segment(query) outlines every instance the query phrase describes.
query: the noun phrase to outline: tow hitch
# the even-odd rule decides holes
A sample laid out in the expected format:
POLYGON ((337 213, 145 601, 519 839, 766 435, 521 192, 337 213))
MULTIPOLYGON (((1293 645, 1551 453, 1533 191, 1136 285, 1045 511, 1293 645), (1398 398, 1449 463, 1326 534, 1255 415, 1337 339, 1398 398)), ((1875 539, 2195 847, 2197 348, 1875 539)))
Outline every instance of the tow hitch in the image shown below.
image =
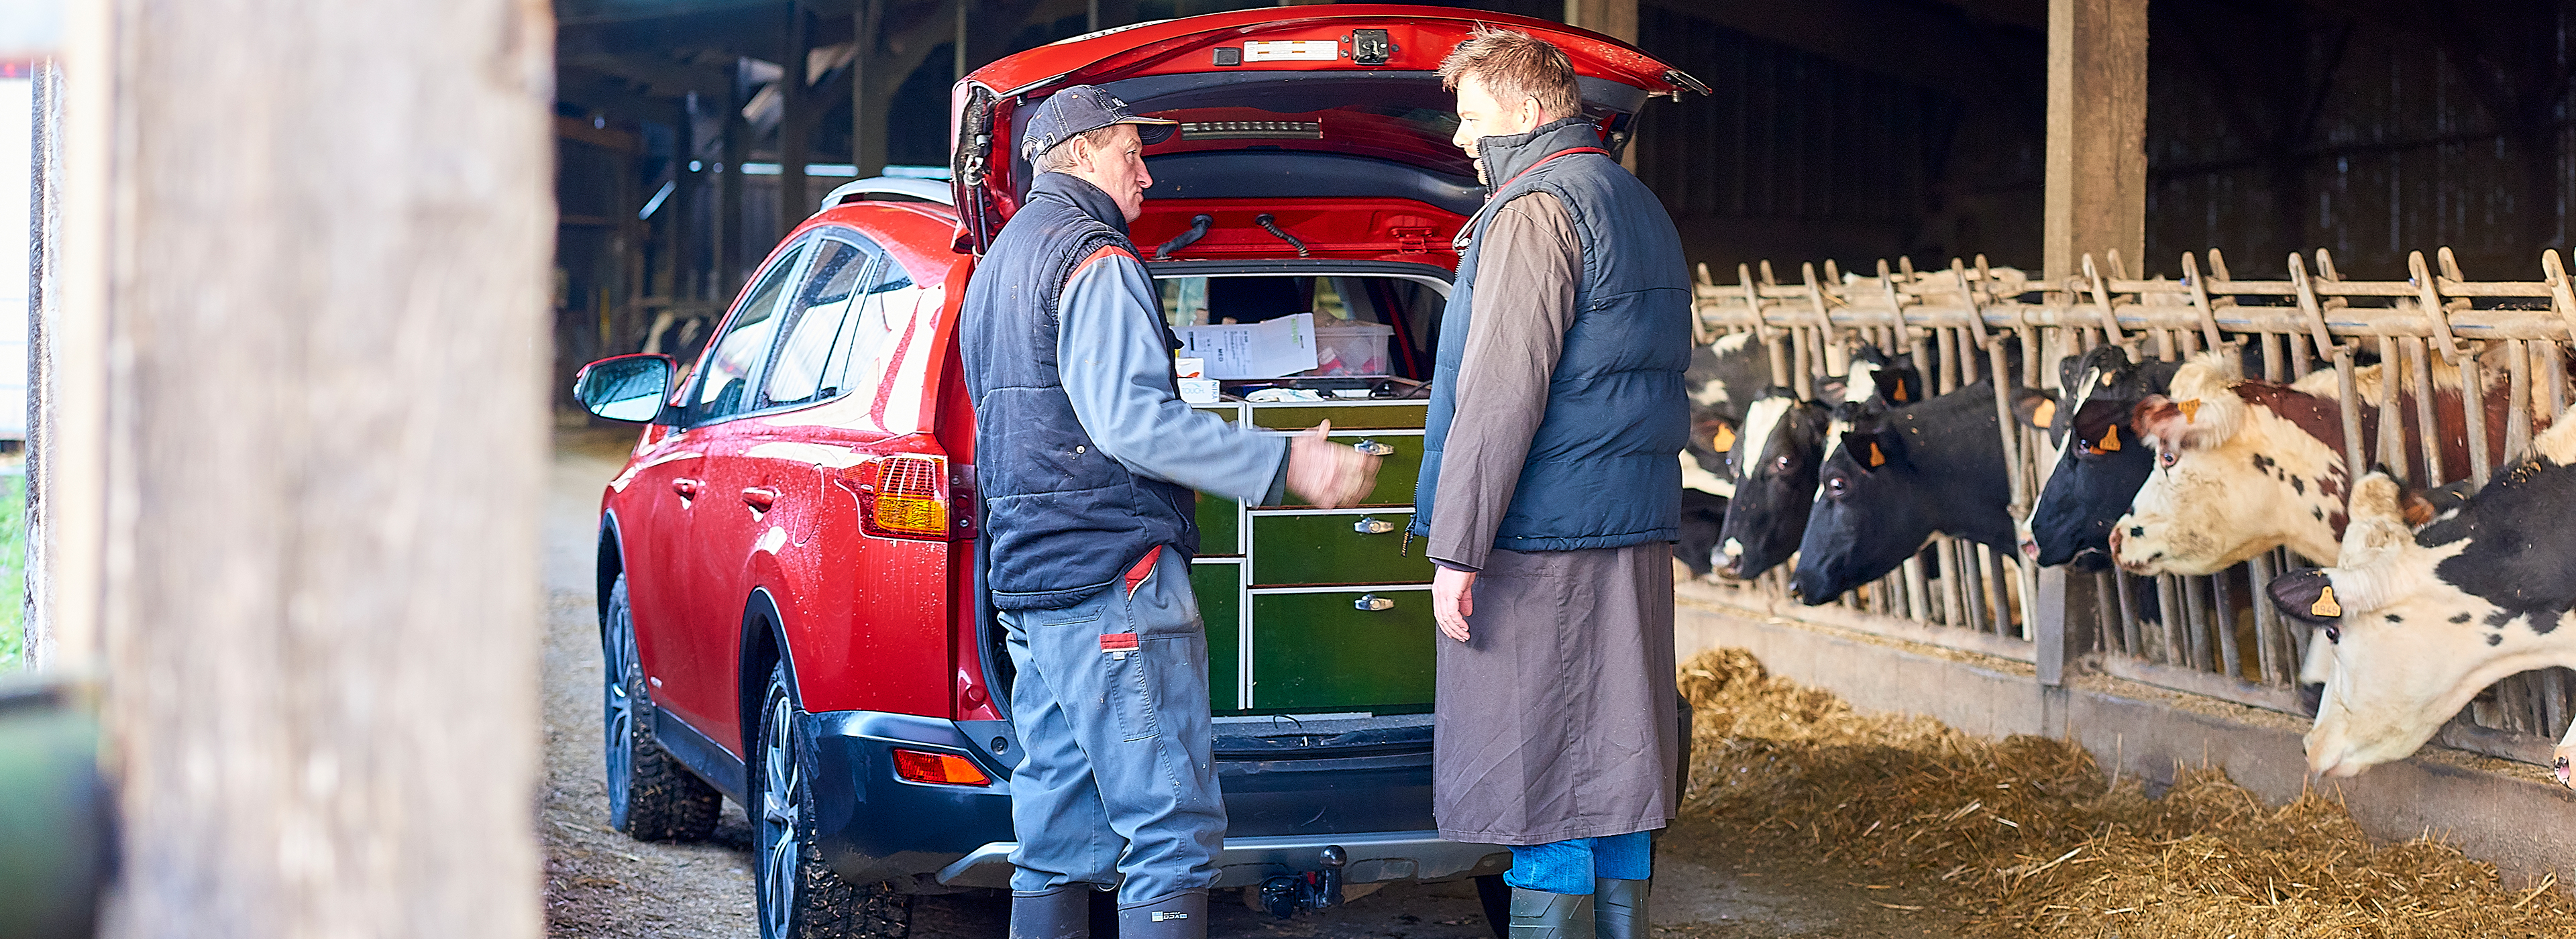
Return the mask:
POLYGON ((1343 867, 1346 862, 1346 852, 1338 845, 1325 847, 1320 854, 1323 870, 1296 874, 1274 876, 1264 881, 1259 893, 1262 907, 1279 919, 1286 919, 1301 911, 1327 909, 1341 904, 1343 889, 1343 867))

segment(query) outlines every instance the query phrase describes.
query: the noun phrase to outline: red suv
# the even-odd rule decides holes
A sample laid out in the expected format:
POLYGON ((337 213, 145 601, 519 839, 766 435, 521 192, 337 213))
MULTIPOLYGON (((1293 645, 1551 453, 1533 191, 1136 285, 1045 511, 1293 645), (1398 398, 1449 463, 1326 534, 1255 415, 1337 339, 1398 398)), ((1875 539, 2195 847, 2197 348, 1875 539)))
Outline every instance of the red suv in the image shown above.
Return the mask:
POLYGON ((641 839, 695 838, 710 831, 721 794, 747 807, 755 829, 755 885, 765 938, 899 929, 910 893, 1005 887, 1013 835, 1007 806, 1016 748, 1005 705, 1010 666, 978 587, 975 419, 960 377, 957 308, 978 251, 1011 215, 1032 175, 1011 140, 1035 102, 1069 84, 1100 84, 1138 110, 1181 120, 1180 133, 1146 151, 1155 185, 1133 230, 1176 327, 1310 314, 1351 376, 1224 384, 1229 397, 1205 409, 1284 433, 1330 419, 1339 438, 1385 456, 1379 489, 1356 509, 1250 508, 1202 495, 1193 582, 1209 630, 1220 778, 1230 819, 1218 886, 1261 886, 1276 910, 1332 903, 1340 884, 1489 876, 1509 866, 1503 848, 1439 840, 1430 812, 1432 645, 1427 562, 1401 545, 1422 439, 1422 387, 1456 256, 1450 242, 1485 194, 1451 136, 1456 122, 1436 64, 1478 22, 1521 28, 1560 44, 1580 70, 1586 105, 1616 152, 1649 98, 1706 88, 1622 43, 1555 23, 1440 8, 1347 5, 1260 9, 1141 24, 1018 53, 969 75, 954 91, 954 181, 868 180, 838 189, 768 257, 692 369, 655 354, 615 357, 584 368, 576 393, 599 416, 649 425, 603 497, 597 564, 606 663, 606 757, 613 824, 641 839), (1302 401, 1243 400, 1261 385, 1300 386, 1302 401))

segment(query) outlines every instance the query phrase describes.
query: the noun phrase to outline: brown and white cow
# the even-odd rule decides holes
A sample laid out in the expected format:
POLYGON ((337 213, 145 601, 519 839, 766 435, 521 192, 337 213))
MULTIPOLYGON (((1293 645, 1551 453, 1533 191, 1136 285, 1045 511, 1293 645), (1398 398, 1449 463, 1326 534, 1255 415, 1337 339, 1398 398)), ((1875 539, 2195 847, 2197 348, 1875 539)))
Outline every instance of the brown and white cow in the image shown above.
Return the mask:
MULTIPOLYGON (((2236 357, 2204 352, 2175 372, 2169 394, 2148 396, 2137 404, 2132 424, 2157 450, 2156 465, 2111 534, 2117 564, 2133 574, 2210 574, 2281 545, 2320 563, 2334 561, 2345 520, 2343 507, 2352 468, 2347 466, 2336 374, 2325 369, 2289 385, 2243 379, 2236 357)), ((2437 436, 2445 468, 2465 467, 2468 457, 2458 370, 2436 358, 2432 363, 2437 436)), ((2364 454, 2378 452, 2379 409, 2390 398, 2383 364, 2354 369, 2364 454)), ((2485 399, 2490 463, 2502 462, 2506 396, 2495 392, 2504 370, 2488 368, 2485 399)), ((2420 434, 2411 380, 2396 395, 2408 439, 2404 452, 2414 454, 2420 434)))
MULTIPOLYGON (((2379 472, 2356 483, 2338 565, 2276 577, 2267 590, 2284 615, 2320 627, 2331 640, 2333 666, 2316 723, 2305 739, 2310 768, 2318 774, 2345 776, 2413 753, 2481 690, 2512 673, 2576 662, 2576 555, 2576 527, 2566 523, 2576 504, 2576 425, 2563 418, 2534 441, 2532 459, 2503 472, 2458 508, 2446 512, 2379 472)), ((2571 740, 2560 745, 2559 779, 2566 780, 2571 740)))

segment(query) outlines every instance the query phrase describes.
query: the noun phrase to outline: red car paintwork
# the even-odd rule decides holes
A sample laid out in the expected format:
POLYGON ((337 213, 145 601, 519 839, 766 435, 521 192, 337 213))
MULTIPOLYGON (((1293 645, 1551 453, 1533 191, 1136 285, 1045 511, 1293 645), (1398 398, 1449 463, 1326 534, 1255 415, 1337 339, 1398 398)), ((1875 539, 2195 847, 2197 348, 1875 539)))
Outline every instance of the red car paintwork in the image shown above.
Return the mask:
MULTIPOLYGON (((916 283, 905 297, 896 355, 866 383, 821 403, 757 413, 689 430, 650 425, 601 502, 629 586, 638 650, 654 701, 738 757, 744 756, 751 695, 766 675, 745 675, 746 619, 768 600, 804 711, 884 711, 965 721, 999 719, 979 637, 969 526, 944 539, 882 537, 862 529, 856 483, 842 475, 869 460, 921 455, 947 461, 952 520, 970 506, 975 429, 957 345, 958 309, 972 266, 958 211, 922 203, 859 201, 835 206, 804 221, 763 264, 762 276, 807 232, 836 227, 857 231, 902 264, 916 283)), ((1385 67, 1321 62, 1247 63, 1234 69, 1426 71, 1477 22, 1524 29, 1560 44, 1583 72, 1661 94, 1700 85, 1617 41, 1543 20, 1436 8, 1352 5, 1250 10, 1150 24, 1016 54, 978 71, 957 86, 961 108, 974 86, 1000 93, 995 153, 1009 154, 1007 110, 1023 95, 1069 84, 1208 70, 1206 48, 1251 39, 1337 39, 1355 28, 1388 28, 1397 49, 1385 67)), ((1191 216, 1209 213, 1218 223, 1181 257, 1216 261, 1297 258, 1296 250, 1253 223, 1263 212, 1304 241, 1311 258, 1456 265, 1451 243, 1463 217, 1411 199, 1317 197, 1282 200, 1155 199, 1130 229, 1145 250, 1187 229, 1191 216)), ((1351 120, 1308 149, 1395 159, 1453 174, 1463 165, 1456 150, 1399 126, 1351 120)), ((956 184, 960 198, 982 197, 996 227, 1018 200, 1006 158, 977 185, 956 184)), ((1205 146, 1176 138, 1148 155, 1205 146)), ((1208 108, 1188 116, 1218 121, 1234 108, 1208 108)))

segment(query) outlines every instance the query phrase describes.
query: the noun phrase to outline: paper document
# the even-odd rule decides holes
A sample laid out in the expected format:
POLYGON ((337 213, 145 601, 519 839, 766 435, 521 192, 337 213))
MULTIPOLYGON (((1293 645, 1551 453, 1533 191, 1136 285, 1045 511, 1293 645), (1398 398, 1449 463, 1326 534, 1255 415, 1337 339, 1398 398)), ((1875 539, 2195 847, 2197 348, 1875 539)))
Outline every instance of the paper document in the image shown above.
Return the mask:
POLYGON ((1255 324, 1184 327, 1176 331, 1184 347, 1178 355, 1203 359, 1206 377, 1214 379, 1254 379, 1283 377, 1318 367, 1313 314, 1299 313, 1255 324))

